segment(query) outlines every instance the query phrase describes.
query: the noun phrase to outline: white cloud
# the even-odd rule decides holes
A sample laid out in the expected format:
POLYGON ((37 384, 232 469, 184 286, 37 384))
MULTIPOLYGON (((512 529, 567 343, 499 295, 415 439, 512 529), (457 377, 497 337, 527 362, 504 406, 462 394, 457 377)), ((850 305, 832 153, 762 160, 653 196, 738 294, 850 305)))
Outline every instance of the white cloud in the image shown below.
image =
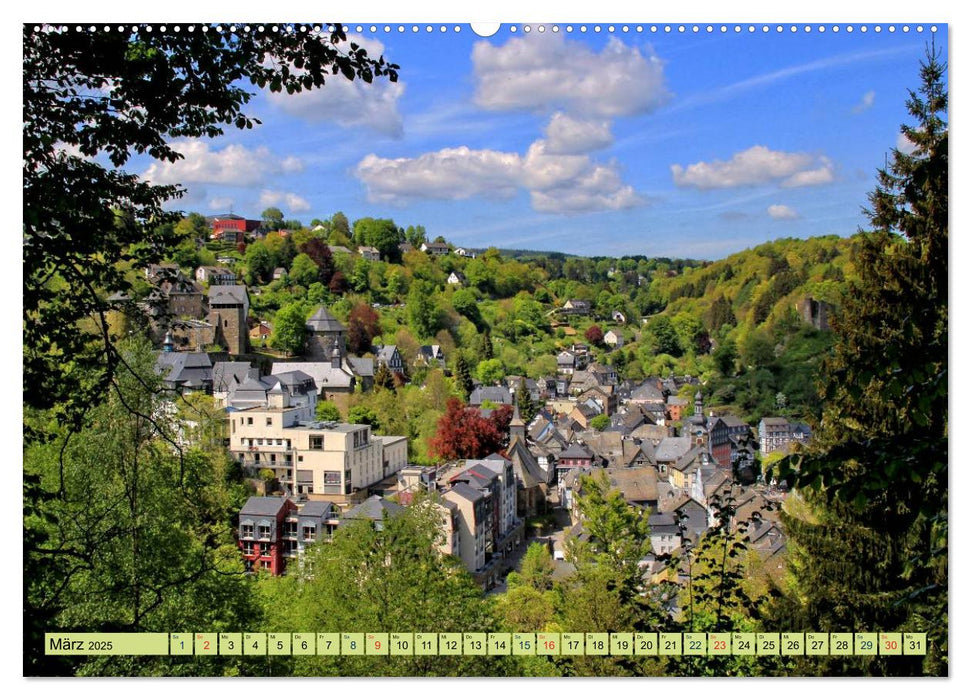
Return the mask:
POLYGON ((475 196, 506 198, 515 194, 522 167, 519 154, 488 150, 475 150, 463 147, 447 148, 413 158, 385 159, 370 153, 359 162, 355 174, 367 185, 370 200, 380 202, 391 202, 415 199, 465 199, 475 196))
POLYGON ((229 197, 215 197, 209 200, 208 205, 211 210, 228 211, 232 209, 235 201, 229 197))
POLYGON ((806 153, 793 153, 771 150, 764 146, 758 145, 735 154, 727 161, 699 162, 685 167, 675 164, 670 167, 675 185, 700 189, 727 188, 762 184, 778 181, 785 187, 796 187, 822 184, 833 181, 833 165, 826 157, 815 157, 806 153))
POLYGON ((860 102, 852 109, 853 113, 860 113, 869 109, 873 106, 875 98, 875 91, 871 90, 864 94, 860 102))
POLYGON ((531 192, 531 202, 536 211, 565 214, 598 211, 627 209, 644 204, 643 198, 629 185, 623 185, 616 169, 610 166, 594 165, 579 177, 560 186, 531 192))
POLYGON ((371 153, 357 165, 356 174, 367 186, 369 199, 379 202, 400 203, 415 199, 436 199, 459 200, 473 197, 508 198, 523 190, 529 191, 534 210, 552 213, 572 213, 629 208, 643 203, 643 199, 629 186, 623 185, 617 166, 598 164, 585 155, 562 155, 548 153, 546 141, 541 139, 531 144, 525 155, 491 150, 475 150, 465 147, 444 149, 414 158, 384 159, 371 153))
POLYGON ((476 42, 472 57, 477 84, 476 100, 479 105, 489 110, 537 110, 562 109, 580 116, 608 118, 651 112, 669 99, 670 95, 665 85, 662 62, 652 53, 645 55, 638 48, 628 46, 613 36, 599 55, 580 42, 568 41, 561 34, 539 33, 510 40, 500 47, 485 41, 476 42))
POLYGON ((287 213, 301 213, 311 210, 311 205, 307 200, 293 193, 263 189, 260 194, 259 203, 259 207, 279 207, 287 213))
POLYGON ((289 156, 280 161, 280 170, 284 173, 289 174, 302 172, 304 168, 304 165, 301 159, 295 156, 289 156))
POLYGON ((609 121, 591 121, 575 119, 561 112, 557 112, 552 117, 545 130, 546 140, 546 150, 550 153, 567 155, 580 154, 607 147, 613 143, 609 121))
POLYGON ((771 218, 780 220, 800 218, 797 212, 789 206, 781 204, 774 204, 767 207, 767 212, 771 218))
POLYGON ((795 187, 812 186, 831 183, 834 178, 834 173, 832 164, 830 160, 824 157, 819 157, 820 167, 798 172, 782 181, 781 185, 784 187, 795 187))
POLYGON ((265 147, 250 149, 240 145, 230 145, 218 150, 212 149, 209 143, 194 138, 174 141, 171 146, 183 155, 183 159, 173 162, 156 161, 143 173, 143 177, 156 184, 188 184, 199 183, 241 186, 252 186, 262 184, 270 176, 282 173, 296 172, 303 168, 299 158, 289 157, 281 159, 275 156, 265 147))
POLYGON ((896 144, 896 149, 902 152, 906 155, 909 155, 915 152, 917 146, 902 132, 897 135, 896 144))
MULTIPOLYGON (((402 121, 397 104, 404 92, 405 84, 401 81, 393 83, 385 77, 377 78, 370 84, 356 78, 351 82, 339 74, 328 77, 324 86, 292 94, 284 92, 268 93, 268 101, 288 114, 311 123, 332 121, 346 127, 365 127, 396 138, 403 134, 402 121)), ((348 39, 366 49, 369 57, 375 58, 384 54, 384 47, 381 42, 356 35, 349 35, 348 39)), ((301 74, 299 69, 291 68, 292 73, 301 74)))

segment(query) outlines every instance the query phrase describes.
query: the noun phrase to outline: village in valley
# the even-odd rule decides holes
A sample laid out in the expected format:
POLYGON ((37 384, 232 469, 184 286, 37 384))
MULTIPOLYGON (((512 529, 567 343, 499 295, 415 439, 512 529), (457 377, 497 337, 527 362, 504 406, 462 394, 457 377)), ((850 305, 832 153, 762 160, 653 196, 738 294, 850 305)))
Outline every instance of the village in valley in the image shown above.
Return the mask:
POLYGON ((526 24, 477 25, 209 24, 23 25, 23 659, 25 676, 592 677, 945 676, 949 673, 948 76, 947 24, 698 26, 526 24))
MULTIPOLYGON (((679 578, 671 557, 699 542, 708 529, 725 518, 720 504, 731 498, 730 528, 746 522, 749 546, 771 574, 784 570, 786 538, 777 518, 788 491, 761 464, 811 440, 808 424, 771 414, 752 424, 713 402, 700 377, 688 375, 631 377, 609 363, 609 356, 647 332, 649 318, 627 318, 630 309, 596 309, 589 299, 566 299, 543 308, 544 317, 561 338, 545 364, 556 371, 534 376, 504 375, 472 379, 455 343, 401 346, 378 343, 350 352, 347 327, 322 303, 305 320, 301 344, 285 354, 266 349, 275 337, 273 321, 255 316, 251 303, 269 290, 245 268, 248 258, 237 253, 189 270, 173 262, 143 270, 150 289, 136 306, 149 318, 158 351, 156 366, 170 403, 191 394, 210 394, 222 420, 225 448, 242 470, 253 492, 232 524, 247 571, 282 575, 299 562, 308 546, 329 541, 341 524, 364 519, 378 527, 423 494, 440 513, 440 550, 460 560, 484 590, 500 589, 530 542, 540 542, 552 556, 559 578, 573 572, 568 549, 589 537, 578 504, 586 477, 603 480, 649 518, 651 553, 639 562, 646 583, 679 578), (459 455, 442 450, 416 464, 408 435, 384 434, 371 412, 353 411, 363 396, 428 379, 431 372, 469 391, 437 419, 439 434, 466 420, 486 422, 498 436, 492 447, 459 455), (575 326, 589 326, 580 343, 575 326)), ((226 215, 208 218, 210 249, 238 251, 269 239, 284 247, 291 231, 266 232, 261 221, 226 215)), ((401 254, 448 271, 441 292, 470 287, 458 262, 469 262, 482 253, 435 241, 397 244, 401 254)), ((384 264, 376 247, 332 245, 328 251, 353 272, 360 264, 384 264)), ((826 304, 805 298, 793 307, 807 326, 826 331, 826 304)), ((274 267, 270 286, 292 285, 290 269, 274 267)), ((302 235, 306 250, 326 227, 318 224, 318 232, 302 235)), ((713 350, 707 335, 698 349, 713 350)))

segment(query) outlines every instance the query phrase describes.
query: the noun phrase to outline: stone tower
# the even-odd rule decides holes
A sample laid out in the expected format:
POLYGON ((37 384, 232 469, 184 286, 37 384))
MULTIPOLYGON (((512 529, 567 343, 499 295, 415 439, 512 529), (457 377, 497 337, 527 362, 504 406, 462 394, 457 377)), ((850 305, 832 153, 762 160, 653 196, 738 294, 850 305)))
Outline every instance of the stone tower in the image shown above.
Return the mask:
POLYGON ((247 353, 248 330, 247 323, 249 303, 245 285, 212 285, 209 290, 209 322, 213 327, 213 343, 226 347, 230 355, 238 355, 247 353))
POLYGON ((342 358, 346 352, 346 328, 322 305, 307 321, 308 336, 307 347, 307 359, 325 362, 332 359, 332 351, 336 345, 342 358))

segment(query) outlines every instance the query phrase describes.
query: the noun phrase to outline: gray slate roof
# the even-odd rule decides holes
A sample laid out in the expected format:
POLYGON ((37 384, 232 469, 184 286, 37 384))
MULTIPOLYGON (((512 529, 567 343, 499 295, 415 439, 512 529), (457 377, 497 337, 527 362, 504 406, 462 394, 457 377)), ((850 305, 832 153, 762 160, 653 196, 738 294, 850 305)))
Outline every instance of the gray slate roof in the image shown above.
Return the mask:
POLYGON ((378 521, 382 520, 387 516, 393 516, 404 510, 404 507, 398 504, 387 500, 375 494, 360 504, 351 509, 345 514, 344 518, 349 520, 360 519, 366 519, 374 521, 378 521))
POLYGON ((308 501, 300 510, 298 515, 302 517, 324 517, 329 515, 333 509, 333 505, 329 502, 325 501, 308 501))
POLYGON ((240 516, 263 516, 276 517, 282 508, 286 505, 287 501, 286 497, 259 497, 255 496, 249 498, 244 505, 240 512, 240 516))
POLYGON ((473 390, 470 396, 469 405, 481 405, 486 399, 500 405, 510 405, 513 403, 512 396, 508 388, 501 386, 497 387, 493 386, 478 387, 473 390))
POLYGON ((214 392, 224 392, 229 390, 231 384, 235 382, 241 382, 248 377, 253 376, 257 371, 249 362, 217 362, 213 364, 212 375, 214 392))
POLYGON ((357 375, 363 377, 374 377, 374 358, 365 358, 353 356, 347 356, 346 359, 353 372, 357 375))
POLYGON ((248 297, 245 285, 214 285, 209 288, 208 297, 210 305, 215 304, 248 304, 248 297))
POLYGON ((314 380, 317 389, 321 391, 330 388, 350 388, 354 380, 353 376, 341 368, 334 368, 330 362, 274 362, 271 370, 274 375, 297 371, 305 373, 314 380))
POLYGON ((197 352, 159 352, 156 363, 156 369, 162 377, 163 381, 170 383, 188 387, 201 387, 211 384, 213 377, 211 361, 207 353, 197 352))
POLYGON ((655 453, 655 457, 658 461, 665 462, 672 462, 676 461, 686 454, 691 448, 691 437, 666 437, 658 443, 655 453))
POLYGON ((573 443, 565 450, 559 454, 559 459, 589 459, 593 457, 593 453, 584 446, 577 443, 573 443))
POLYGON ((458 481, 451 486, 451 491, 457 495, 473 503, 480 500, 484 497, 482 493, 464 482, 458 481))
POLYGON ((325 306, 320 306, 317 310, 308 320, 306 326, 313 332, 343 332, 347 329, 328 311, 325 306))

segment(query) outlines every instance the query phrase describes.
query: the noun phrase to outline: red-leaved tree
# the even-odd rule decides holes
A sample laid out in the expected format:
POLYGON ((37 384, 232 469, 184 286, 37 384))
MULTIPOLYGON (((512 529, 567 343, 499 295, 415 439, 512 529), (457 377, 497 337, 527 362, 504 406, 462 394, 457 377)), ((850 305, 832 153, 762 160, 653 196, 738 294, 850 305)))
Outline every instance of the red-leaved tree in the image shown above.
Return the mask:
POLYGON ((593 345, 600 345, 603 340, 604 334, 601 328, 597 325, 591 325, 584 334, 587 341, 593 345))
POLYGON ((355 305, 349 312, 347 338, 349 350, 355 354, 360 355, 370 351, 373 338, 381 333, 380 320, 378 315, 369 304, 361 302, 355 305))
POLYGON ((447 401, 446 413, 439 419, 436 433, 429 441, 429 446, 432 453, 443 460, 464 459, 478 459, 503 449, 508 439, 508 428, 512 413, 512 406, 503 406, 493 411, 489 418, 485 418, 478 409, 466 406, 461 400, 453 397, 447 401))

